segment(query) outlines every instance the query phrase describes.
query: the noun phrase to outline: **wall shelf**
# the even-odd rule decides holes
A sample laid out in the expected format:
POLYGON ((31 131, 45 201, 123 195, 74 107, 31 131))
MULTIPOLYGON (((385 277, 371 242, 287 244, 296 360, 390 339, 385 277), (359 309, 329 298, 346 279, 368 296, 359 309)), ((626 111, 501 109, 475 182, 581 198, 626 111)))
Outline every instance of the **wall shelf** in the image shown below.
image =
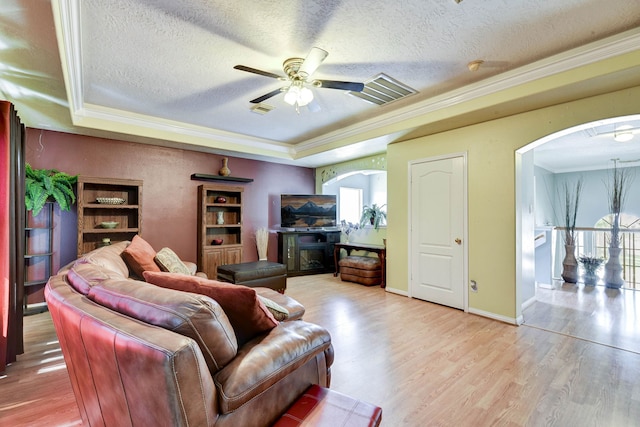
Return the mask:
POLYGON ((240 182, 244 183, 253 182, 253 179, 247 178, 224 176, 204 174, 195 173, 191 175, 191 180, 210 181, 214 181, 240 182))

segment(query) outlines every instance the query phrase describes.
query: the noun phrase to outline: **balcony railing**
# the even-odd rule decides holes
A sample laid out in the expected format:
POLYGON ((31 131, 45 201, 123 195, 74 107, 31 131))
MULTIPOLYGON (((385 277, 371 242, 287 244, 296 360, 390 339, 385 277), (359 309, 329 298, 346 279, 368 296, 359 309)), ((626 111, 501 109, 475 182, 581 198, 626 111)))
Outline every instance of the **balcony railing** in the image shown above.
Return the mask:
MULTIPOLYGON (((622 251, 620 257, 623 269, 624 287, 628 289, 640 289, 640 229, 621 229, 620 234, 622 251)), ((606 261, 608 257, 611 230, 604 228, 582 228, 576 228, 576 258, 582 255, 601 257, 606 261)), ((553 278, 561 281, 562 263, 565 254, 563 242, 564 227, 556 227, 553 232, 556 245, 553 263, 553 278)), ((602 279, 604 275, 604 263, 597 273, 600 280, 597 284, 604 285, 602 279)), ((581 265, 579 272, 583 273, 581 265)))

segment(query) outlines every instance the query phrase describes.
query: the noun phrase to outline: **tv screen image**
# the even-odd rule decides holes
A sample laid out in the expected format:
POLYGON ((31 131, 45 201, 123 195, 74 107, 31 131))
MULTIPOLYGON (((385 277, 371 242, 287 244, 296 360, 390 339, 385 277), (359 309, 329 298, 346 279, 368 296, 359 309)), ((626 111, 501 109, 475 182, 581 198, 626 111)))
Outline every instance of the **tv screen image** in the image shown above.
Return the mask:
POLYGON ((337 200, 336 195, 281 195, 281 226, 284 228, 308 228, 335 227, 337 222, 337 200))

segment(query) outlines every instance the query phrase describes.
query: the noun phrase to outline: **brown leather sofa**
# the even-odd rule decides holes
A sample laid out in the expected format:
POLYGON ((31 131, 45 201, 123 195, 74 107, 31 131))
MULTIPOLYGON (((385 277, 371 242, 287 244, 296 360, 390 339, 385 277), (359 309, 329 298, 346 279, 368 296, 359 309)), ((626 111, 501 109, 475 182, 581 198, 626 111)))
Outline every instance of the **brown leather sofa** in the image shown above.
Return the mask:
POLYGON ((126 264, 120 255, 129 242, 122 242, 89 253, 65 267, 47 283, 45 293, 84 425, 97 426, 267 426, 273 424, 311 384, 329 387, 333 350, 330 335, 324 328, 298 319, 305 310, 297 302, 270 289, 255 288, 257 292, 287 307, 295 320, 285 321, 243 344, 238 344, 232 326, 219 304, 206 296, 163 288, 131 278, 126 264))

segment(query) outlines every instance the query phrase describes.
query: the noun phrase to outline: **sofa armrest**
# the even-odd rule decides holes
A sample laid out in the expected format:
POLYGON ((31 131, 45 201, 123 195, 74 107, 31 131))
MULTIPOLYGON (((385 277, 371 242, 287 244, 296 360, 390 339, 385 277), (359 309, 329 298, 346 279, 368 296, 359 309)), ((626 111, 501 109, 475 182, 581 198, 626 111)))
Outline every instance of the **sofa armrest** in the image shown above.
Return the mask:
POLYGON ((191 274, 192 275, 204 278, 208 278, 206 274, 206 273, 197 271, 197 264, 194 263, 189 261, 182 261, 184 265, 188 268, 191 274))
POLYGON ((317 366, 324 383, 328 382, 327 376, 333 359, 333 350, 330 336, 327 330, 317 325, 301 321, 281 323, 269 332, 250 341, 241 348, 234 359, 214 376, 214 381, 219 392, 221 413, 225 414, 234 411, 278 382, 315 357, 322 366, 317 366))

